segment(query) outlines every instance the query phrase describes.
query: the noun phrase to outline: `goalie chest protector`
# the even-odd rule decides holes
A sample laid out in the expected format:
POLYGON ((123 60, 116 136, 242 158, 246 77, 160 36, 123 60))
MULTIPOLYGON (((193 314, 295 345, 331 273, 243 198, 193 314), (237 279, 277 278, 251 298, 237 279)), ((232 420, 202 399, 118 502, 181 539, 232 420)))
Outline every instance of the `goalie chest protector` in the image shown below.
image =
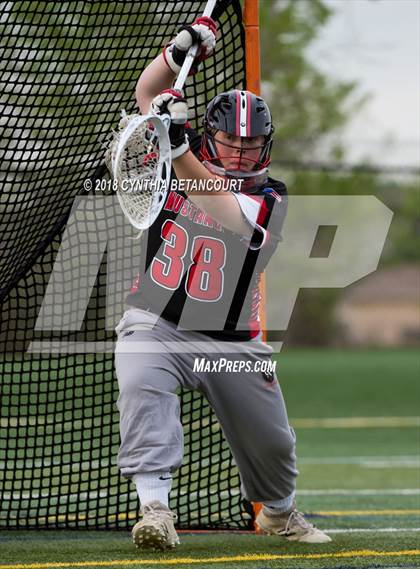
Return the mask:
MULTIPOLYGON (((176 190, 168 192, 164 206, 153 225, 143 233, 140 241, 141 253, 141 268, 126 301, 128 305, 148 310, 185 329, 200 331, 214 338, 225 340, 249 340, 260 334, 259 308, 261 297, 259 289, 260 276, 281 238, 280 233, 287 207, 287 191, 285 185, 281 182, 269 178, 254 194, 241 195, 240 203, 244 216, 249 219, 249 211, 254 210, 253 221, 267 231, 255 230, 250 243, 247 239, 223 227, 193 203, 183 191, 176 190)), ((200 136, 189 130, 191 148, 196 155, 200 145, 200 136)))

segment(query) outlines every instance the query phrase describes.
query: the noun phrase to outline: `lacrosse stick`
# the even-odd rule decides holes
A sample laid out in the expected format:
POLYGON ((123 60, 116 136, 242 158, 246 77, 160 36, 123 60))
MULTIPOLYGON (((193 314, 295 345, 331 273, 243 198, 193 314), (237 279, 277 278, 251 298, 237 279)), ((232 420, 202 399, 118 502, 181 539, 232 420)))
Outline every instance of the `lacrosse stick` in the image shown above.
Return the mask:
MULTIPOLYGON (((171 147, 168 132, 170 121, 170 115, 157 116, 152 114, 127 116, 123 110, 122 119, 106 154, 105 160, 116 182, 116 193, 121 207, 126 217, 135 228, 141 231, 151 226, 159 214, 164 204, 166 195, 169 188, 171 172, 171 147)), ((198 49, 198 45, 194 44, 189 50, 173 88, 181 91, 184 85, 198 49)), ((210 17, 217 0, 208 0, 203 15, 210 17)))

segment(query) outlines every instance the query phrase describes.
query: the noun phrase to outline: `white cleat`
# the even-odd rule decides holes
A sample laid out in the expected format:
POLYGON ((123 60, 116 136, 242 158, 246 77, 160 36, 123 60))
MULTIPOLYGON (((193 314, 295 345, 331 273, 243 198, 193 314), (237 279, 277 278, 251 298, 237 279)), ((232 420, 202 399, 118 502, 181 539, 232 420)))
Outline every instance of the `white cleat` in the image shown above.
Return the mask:
POLYGON ((294 510, 288 514, 279 514, 271 511, 267 508, 263 506, 256 519, 256 523, 264 533, 271 535, 278 535, 283 537, 290 541, 296 541, 314 544, 331 542, 331 538, 325 533, 317 528, 307 521, 301 512, 294 510))
POLYGON ((145 505, 142 509, 142 519, 136 523, 132 530, 132 536, 133 542, 138 549, 157 549, 162 550, 174 548, 180 543, 174 524, 177 518, 175 514, 159 501, 154 501, 145 505))

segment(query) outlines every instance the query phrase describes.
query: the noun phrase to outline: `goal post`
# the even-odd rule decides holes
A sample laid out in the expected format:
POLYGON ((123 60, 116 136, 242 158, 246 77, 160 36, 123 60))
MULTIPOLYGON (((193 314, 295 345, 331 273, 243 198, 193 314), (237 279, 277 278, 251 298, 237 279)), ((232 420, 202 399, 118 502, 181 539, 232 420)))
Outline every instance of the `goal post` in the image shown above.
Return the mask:
MULTIPOLYGON (((91 253, 97 264, 81 328, 37 331, 35 326, 58 255, 73 202, 86 194, 82 182, 104 180, 103 140, 118 121, 120 110, 135 111, 133 92, 139 73, 160 51, 176 29, 185 23, 184 4, 176 0, 161 2, 142 0, 47 3, 35 0, 5 3, 0 24, 1 43, 4 48, 2 86, 2 121, 6 126, 1 143, 6 151, 1 167, 0 235, 7 236, 0 265, 1 290, 0 353, 1 398, 0 403, 0 529, 59 528, 128 529, 139 514, 135 486, 120 477, 116 462, 119 440, 118 415, 115 405, 118 395, 112 352, 27 352, 32 343, 102 344, 115 341, 114 331, 106 326, 104 313, 107 300, 107 269, 115 251, 110 243, 101 259, 98 238, 106 221, 95 209, 88 211, 81 234, 84 243, 75 242, 61 274, 63 284, 79 276, 84 283, 91 253)), ((241 500, 239 475, 216 418, 199 393, 183 392, 181 396, 182 417, 185 428, 185 459, 175 483, 170 505, 178 515, 179 529, 253 529, 252 515, 241 500)), ((190 124, 198 129, 207 103, 219 92, 245 86, 258 93, 255 52, 257 3, 246 1, 244 15, 239 0, 219 0, 213 14, 224 34, 214 57, 204 61, 203 70, 190 78, 185 88, 186 98, 196 102, 190 124), (247 57, 247 80, 243 63, 247 57)), ((188 2, 190 19, 201 15, 205 2, 188 2)), ((54 307, 73 318, 69 305, 59 301, 54 307)), ((125 290, 122 280, 113 284, 119 290, 125 290)))
POLYGON ((248 90, 258 95, 260 94, 260 46, 259 23, 259 0, 245 0, 244 5, 244 13, 243 18, 245 33, 245 50, 246 72, 246 86, 248 90))
MULTIPOLYGON (((246 72, 246 85, 247 89, 260 96, 261 84, 260 45, 259 18, 259 0, 245 0, 244 5, 244 14, 243 18, 245 31, 245 50, 246 72)), ((263 340, 267 339, 266 328, 267 330, 266 307, 266 280, 265 273, 262 273, 260 280, 260 292, 261 298, 260 311, 259 315, 263 332, 263 340)), ((261 508, 261 503, 252 503, 255 518, 261 508)))
MULTIPOLYGON (((246 72, 246 85, 247 89, 260 96, 261 86, 260 45, 259 16, 259 0, 245 0, 244 5, 244 14, 243 18, 245 31, 245 50, 246 72)), ((260 287, 261 300, 260 311, 260 317, 264 341, 266 338, 267 321, 266 318, 266 286, 265 273, 261 274, 260 287)))

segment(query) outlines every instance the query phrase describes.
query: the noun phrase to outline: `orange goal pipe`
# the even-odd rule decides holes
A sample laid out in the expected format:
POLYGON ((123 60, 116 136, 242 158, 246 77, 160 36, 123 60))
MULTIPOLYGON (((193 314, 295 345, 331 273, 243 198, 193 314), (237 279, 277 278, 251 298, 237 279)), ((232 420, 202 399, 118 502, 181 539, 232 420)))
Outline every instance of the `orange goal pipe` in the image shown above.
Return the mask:
MULTIPOLYGON (((246 89, 260 96, 260 46, 259 23, 259 0, 245 0, 244 5, 243 21, 245 30, 245 50, 246 72, 246 89)), ((266 340, 266 285, 265 274, 261 274, 260 286, 261 302, 259 314, 263 333, 263 339, 266 340)))
MULTIPOLYGON (((258 0, 245 0, 244 5, 243 20, 245 31, 245 50, 246 72, 246 89, 260 96, 260 48, 259 25, 259 4, 258 0)), ((261 274, 260 287, 261 301, 259 314, 263 333, 263 339, 266 340, 266 309, 265 305, 266 289, 265 274, 261 274)), ((261 508, 261 504, 257 503, 253 503, 255 517, 261 508)), ((255 528, 258 531, 257 525, 255 528)))
POLYGON ((259 4, 258 0, 245 0, 244 7, 243 21, 245 29, 245 50, 246 72, 246 86, 248 90, 260 96, 260 48, 259 25, 259 4))

